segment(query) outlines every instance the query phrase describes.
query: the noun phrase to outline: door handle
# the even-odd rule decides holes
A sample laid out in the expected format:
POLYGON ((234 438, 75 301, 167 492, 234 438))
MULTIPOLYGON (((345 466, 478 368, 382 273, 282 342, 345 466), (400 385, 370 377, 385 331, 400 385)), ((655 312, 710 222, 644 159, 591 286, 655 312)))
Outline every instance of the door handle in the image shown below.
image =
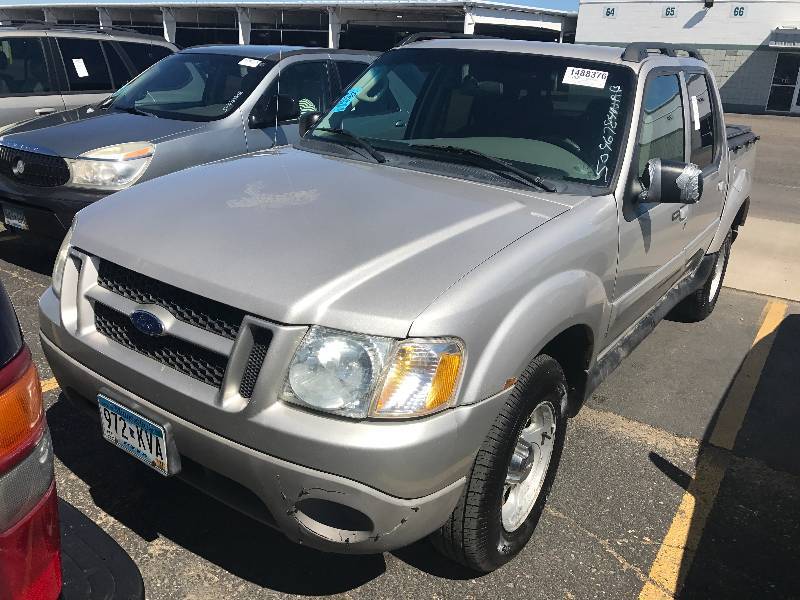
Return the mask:
POLYGON ((34 111, 37 115, 41 116, 54 113, 56 110, 55 108, 47 107, 41 107, 43 108, 38 108, 34 111))
POLYGON ((672 213, 672 222, 681 222, 681 223, 685 222, 688 218, 689 209, 688 205, 684 205, 679 209, 672 213))

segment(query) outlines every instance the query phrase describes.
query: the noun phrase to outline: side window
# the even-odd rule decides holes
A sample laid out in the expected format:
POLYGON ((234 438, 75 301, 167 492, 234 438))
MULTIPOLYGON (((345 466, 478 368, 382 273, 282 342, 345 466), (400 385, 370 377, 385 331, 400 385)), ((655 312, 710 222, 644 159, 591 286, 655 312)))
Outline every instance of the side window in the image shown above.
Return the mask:
POLYGON ((648 160, 655 158, 678 161, 684 161, 684 112, 679 79, 677 75, 663 75, 650 78, 646 84, 643 100, 643 117, 638 140, 638 174, 643 174, 648 160))
POLYGON ((163 58, 172 54, 172 51, 167 47, 151 44, 128 42, 119 42, 119 44, 130 60, 134 67, 137 74, 148 68, 163 58))
POLYGON ((366 63, 350 61, 335 61, 338 71, 342 92, 346 89, 370 66, 366 63))
POLYGON ((108 91, 113 89, 110 73, 99 41, 95 40, 72 38, 58 38, 58 44, 62 55, 70 89, 74 92, 83 92, 108 91))
POLYGON ((107 42, 102 42, 103 49, 105 53, 112 74, 114 89, 117 89, 121 87, 131 79, 131 76, 128 69, 122 59, 117 52, 113 45, 107 42))
POLYGON ((11 37, 9 38, 0 38, 0 96, 5 96, 17 94, 29 94, 33 95, 52 91, 48 75, 41 38, 11 37))
POLYGON ((706 77, 701 74, 687 74, 687 86, 692 117, 691 136, 691 154, 690 161, 698 165, 701 169, 711 164, 714 159, 715 135, 715 118, 711 95, 706 77))
POLYGON ((282 69, 280 73, 277 86, 272 86, 271 95, 278 94, 290 96, 296 101, 301 115, 307 112, 326 111, 329 107, 330 97, 326 61, 310 61, 291 64, 282 69))

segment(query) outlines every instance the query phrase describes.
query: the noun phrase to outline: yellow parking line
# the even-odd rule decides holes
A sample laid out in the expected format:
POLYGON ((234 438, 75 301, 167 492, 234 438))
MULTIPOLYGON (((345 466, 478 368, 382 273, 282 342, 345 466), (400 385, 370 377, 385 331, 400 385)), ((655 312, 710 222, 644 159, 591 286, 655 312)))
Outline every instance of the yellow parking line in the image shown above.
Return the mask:
POLYGON ((52 390, 58 389, 59 385, 55 378, 49 378, 40 382, 42 394, 52 390))
POLYGON ((760 328, 720 410, 709 440, 712 446, 702 449, 698 457, 695 476, 684 495, 652 565, 648 578, 639 595, 639 600, 661 600, 675 597, 682 585, 690 566, 731 456, 724 450, 731 450, 744 420, 773 340, 769 338, 781 323, 788 308, 786 303, 771 299, 765 307, 760 328))

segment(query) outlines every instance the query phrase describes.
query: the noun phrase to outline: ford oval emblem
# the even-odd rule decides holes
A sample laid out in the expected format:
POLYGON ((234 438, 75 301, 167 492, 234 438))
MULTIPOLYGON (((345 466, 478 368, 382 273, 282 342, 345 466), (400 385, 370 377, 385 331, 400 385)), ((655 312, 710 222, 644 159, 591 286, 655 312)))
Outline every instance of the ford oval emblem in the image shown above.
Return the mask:
POLYGON ((130 319, 134 327, 140 332, 150 336, 162 336, 165 332, 165 327, 163 322, 155 315, 145 310, 136 310, 130 315, 130 319))

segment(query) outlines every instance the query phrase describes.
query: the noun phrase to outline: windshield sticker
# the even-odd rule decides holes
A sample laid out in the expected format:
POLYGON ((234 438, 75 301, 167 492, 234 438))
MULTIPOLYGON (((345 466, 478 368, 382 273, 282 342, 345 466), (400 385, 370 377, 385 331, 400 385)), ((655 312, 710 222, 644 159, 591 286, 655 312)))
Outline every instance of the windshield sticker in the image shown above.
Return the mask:
POLYGON ((698 101, 697 96, 691 96, 691 103, 693 115, 694 127, 695 132, 700 130, 700 119, 698 101))
POLYGON ((242 66, 249 67, 253 68, 261 66, 261 61, 256 59, 250 58, 245 58, 240 60, 238 64, 242 66))
POLYGON ((575 67, 567 67, 561 83, 602 89, 605 88, 609 72, 575 67))
POLYGON ((353 87, 338 101, 331 111, 333 113, 345 111, 349 106, 357 94, 361 92, 362 87, 353 87))
POLYGON ((608 183, 609 170, 608 165, 609 159, 613 150, 613 144, 617 134, 622 93, 621 86, 609 86, 610 98, 610 105, 604 121, 601 137, 603 141, 598 145, 601 153, 598 159, 596 167, 596 176, 599 181, 601 178, 604 183, 608 183))
POLYGON ((82 58, 76 58, 72 60, 76 73, 79 78, 84 78, 89 76, 89 73, 82 58))

